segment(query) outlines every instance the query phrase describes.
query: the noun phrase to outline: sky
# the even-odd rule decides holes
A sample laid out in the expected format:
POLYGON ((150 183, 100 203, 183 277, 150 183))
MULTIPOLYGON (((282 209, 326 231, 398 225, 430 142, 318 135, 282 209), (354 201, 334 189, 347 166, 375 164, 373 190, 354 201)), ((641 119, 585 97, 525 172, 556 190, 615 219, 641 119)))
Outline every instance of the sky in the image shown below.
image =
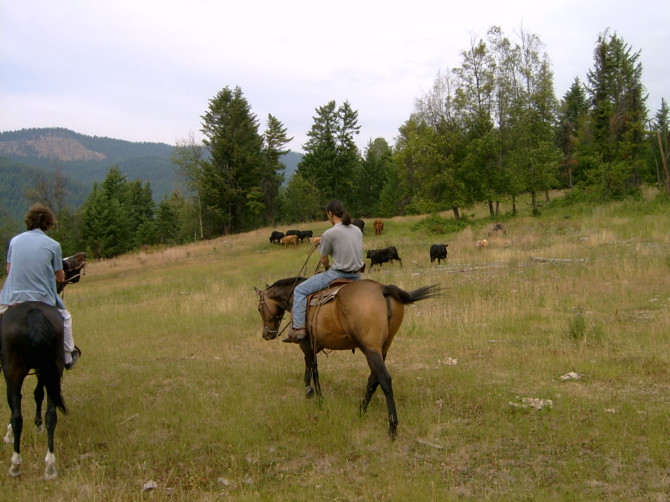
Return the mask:
POLYGON ((270 113, 286 126, 290 150, 302 151, 318 108, 333 100, 339 105, 348 101, 357 112, 361 129, 356 141, 361 149, 380 136, 393 145, 401 127, 414 111, 416 101, 430 91, 438 75, 461 65, 460 53, 475 39, 485 38, 488 28, 498 25, 509 38, 516 41, 521 30, 538 35, 551 62, 556 96, 562 98, 576 77, 584 82, 593 64, 593 52, 599 35, 607 30, 620 36, 640 57, 651 117, 661 107, 661 98, 670 99, 670 3, 665 0, 556 0, 552 2, 483 0, 453 2, 445 0, 340 0, 336 3, 317 0, 104 0, 0 0, 0 132, 43 127, 63 127, 87 135, 142 142, 161 142, 173 145, 191 138, 201 141, 202 118, 212 100, 222 89, 239 87, 259 122, 259 132, 263 133, 270 113))

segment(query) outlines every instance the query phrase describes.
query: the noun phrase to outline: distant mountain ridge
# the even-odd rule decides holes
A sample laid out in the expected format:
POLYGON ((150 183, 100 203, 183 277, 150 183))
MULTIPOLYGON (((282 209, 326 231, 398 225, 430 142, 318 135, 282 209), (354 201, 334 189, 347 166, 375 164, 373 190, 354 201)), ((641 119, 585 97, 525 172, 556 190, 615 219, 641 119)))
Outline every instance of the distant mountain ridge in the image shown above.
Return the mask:
MULTIPOLYGON (((156 202, 177 189, 183 189, 171 160, 174 146, 162 143, 134 142, 104 137, 88 136, 63 128, 35 128, 16 131, 0 132, 0 177, 4 180, 0 184, 0 219, 5 214, 14 219, 22 219, 27 209, 27 202, 20 202, 24 192, 35 186, 36 177, 42 176, 46 179, 52 179, 56 169, 66 180, 71 196, 70 204, 76 208, 85 200, 94 182, 103 182, 111 167, 118 167, 129 181, 139 180, 149 183, 156 202)), ((281 159, 286 166, 285 177, 288 182, 302 157, 300 153, 290 152, 281 159)))

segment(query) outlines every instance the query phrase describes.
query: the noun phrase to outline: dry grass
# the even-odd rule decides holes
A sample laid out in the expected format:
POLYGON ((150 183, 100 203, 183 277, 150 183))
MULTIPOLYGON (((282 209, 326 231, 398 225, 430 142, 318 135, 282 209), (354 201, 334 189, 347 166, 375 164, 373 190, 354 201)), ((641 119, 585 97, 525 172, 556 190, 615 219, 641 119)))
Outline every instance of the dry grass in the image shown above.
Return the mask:
MULTIPOLYGON (((445 288, 446 297, 408 307, 405 321, 388 356, 400 421, 398 440, 389 442, 383 397, 379 390, 364 418, 356 412, 369 372, 360 353, 332 353, 319 359, 325 400, 321 405, 304 399, 302 358, 296 346, 263 341, 254 288, 298 273, 307 256, 307 244, 289 250, 268 243, 269 229, 176 248, 154 250, 89 264, 83 282, 68 288, 65 300, 75 319, 75 339, 85 352, 77 369, 65 375, 64 387, 71 414, 61 417, 57 431, 58 480, 49 484, 39 480, 45 440, 26 423, 24 449, 25 474, 19 481, 0 475, 0 493, 9 500, 420 500, 598 500, 667 500, 670 495, 668 478, 670 285, 670 220, 665 207, 645 202, 616 204, 603 208, 581 208, 568 218, 548 210, 541 218, 520 217, 505 221, 506 235, 490 235, 487 221, 453 235, 429 236, 414 230, 420 217, 387 220, 383 237, 366 233, 366 249, 396 245, 404 263, 387 265, 366 275, 408 289, 435 282, 445 288), (428 247, 437 242, 449 243, 447 264, 429 264, 428 247), (486 236, 490 249, 478 250, 473 243, 486 236), (141 489, 151 479, 158 485, 151 492, 141 489), (558 261, 531 261, 534 256, 558 261)), ((32 414, 31 399, 24 399, 24 415, 32 414)), ((308 227, 320 234, 328 225, 320 223, 308 227)), ((314 255, 306 269, 311 274, 317 259, 314 255)))

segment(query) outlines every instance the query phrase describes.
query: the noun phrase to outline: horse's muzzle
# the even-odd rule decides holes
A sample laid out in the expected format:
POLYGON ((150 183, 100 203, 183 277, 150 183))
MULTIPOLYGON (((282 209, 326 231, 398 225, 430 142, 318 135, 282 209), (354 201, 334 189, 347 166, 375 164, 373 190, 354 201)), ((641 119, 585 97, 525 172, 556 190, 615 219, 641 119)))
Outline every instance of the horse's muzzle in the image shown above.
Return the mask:
POLYGON ((278 331, 277 329, 273 330, 271 330, 266 326, 264 326, 263 329, 262 335, 263 339, 267 340, 271 340, 275 339, 278 335, 278 331))

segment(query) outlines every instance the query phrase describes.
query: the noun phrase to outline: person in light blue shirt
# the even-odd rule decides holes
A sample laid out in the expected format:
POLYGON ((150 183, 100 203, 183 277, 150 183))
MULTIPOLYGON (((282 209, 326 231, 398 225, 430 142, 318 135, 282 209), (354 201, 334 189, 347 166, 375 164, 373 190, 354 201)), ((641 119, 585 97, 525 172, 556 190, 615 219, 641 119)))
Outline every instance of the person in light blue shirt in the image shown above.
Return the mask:
POLYGON ((47 236, 45 232, 51 229, 55 221, 52 211, 44 205, 38 203, 31 206, 25 220, 27 230, 11 239, 7 255, 7 277, 0 293, 0 315, 12 305, 28 301, 39 301, 57 308, 64 320, 64 353, 66 369, 71 369, 81 354, 80 350, 75 346, 72 334, 72 319, 61 298, 57 293, 56 281, 61 282, 65 281, 65 273, 63 269, 61 246, 58 242, 47 236))

